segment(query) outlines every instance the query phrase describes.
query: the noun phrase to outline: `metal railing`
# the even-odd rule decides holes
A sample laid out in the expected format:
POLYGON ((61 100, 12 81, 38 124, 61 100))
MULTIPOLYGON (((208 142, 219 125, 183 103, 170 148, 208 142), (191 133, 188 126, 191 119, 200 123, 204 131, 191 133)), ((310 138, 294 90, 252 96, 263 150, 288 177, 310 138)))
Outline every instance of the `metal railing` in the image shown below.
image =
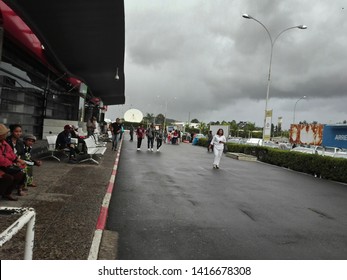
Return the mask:
POLYGON ((16 234, 27 224, 25 243, 24 258, 26 260, 32 260, 34 243, 34 230, 36 215, 35 210, 32 208, 5 207, 4 207, 0 207, 0 215, 22 215, 17 220, 4 231, 0 235, 0 248, 7 242, 16 234))

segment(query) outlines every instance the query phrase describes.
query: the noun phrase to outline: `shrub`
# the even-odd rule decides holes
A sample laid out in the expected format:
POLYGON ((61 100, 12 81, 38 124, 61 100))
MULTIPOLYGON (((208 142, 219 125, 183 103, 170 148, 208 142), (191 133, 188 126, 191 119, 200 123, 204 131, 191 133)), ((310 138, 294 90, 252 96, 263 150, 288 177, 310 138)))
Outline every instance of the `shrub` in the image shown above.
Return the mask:
POLYGON ((198 144, 196 144, 200 146, 207 147, 209 145, 208 140, 207 138, 199 138, 198 140, 198 144))
MULTIPOLYGON (((242 144, 226 143, 228 152, 241 153, 252 155, 256 156, 259 161, 291 169, 297 171, 317 176, 323 178, 347 183, 347 159, 330 157, 313 154, 308 154, 284 150, 276 149, 268 147, 246 145, 242 144)), ((200 138, 198 144, 207 148, 207 138, 200 138)))

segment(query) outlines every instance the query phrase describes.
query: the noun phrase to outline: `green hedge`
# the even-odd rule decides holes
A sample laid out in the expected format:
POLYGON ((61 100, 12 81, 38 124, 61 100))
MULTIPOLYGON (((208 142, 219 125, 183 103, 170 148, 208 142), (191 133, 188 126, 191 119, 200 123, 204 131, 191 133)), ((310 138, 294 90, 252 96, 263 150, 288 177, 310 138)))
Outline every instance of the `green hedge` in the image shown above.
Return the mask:
MULTIPOLYGON (((264 162, 302 172, 323 178, 347 183, 347 159, 341 158, 326 157, 313 154, 308 154, 277 149, 267 147, 246 145, 241 144, 227 143, 227 152, 242 153, 256 156, 258 160, 264 162)), ((206 138, 201 138, 197 144, 201 146, 207 147, 208 143, 206 138)))

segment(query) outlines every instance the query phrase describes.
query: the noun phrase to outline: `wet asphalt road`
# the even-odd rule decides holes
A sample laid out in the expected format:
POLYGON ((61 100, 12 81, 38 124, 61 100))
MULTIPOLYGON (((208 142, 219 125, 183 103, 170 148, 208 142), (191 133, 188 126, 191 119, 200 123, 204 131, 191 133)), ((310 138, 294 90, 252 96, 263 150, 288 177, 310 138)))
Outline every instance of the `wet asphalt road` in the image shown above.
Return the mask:
POLYGON ((119 232, 118 259, 166 259, 173 260, 216 259, 347 259, 347 186, 277 167, 261 163, 234 160, 223 156, 220 170, 212 169, 213 153, 207 153, 205 148, 193 146, 189 144, 171 145, 164 145, 161 152, 148 152, 143 142, 141 152, 136 152, 136 142, 130 142, 125 134, 115 188, 110 205, 107 229, 119 232))

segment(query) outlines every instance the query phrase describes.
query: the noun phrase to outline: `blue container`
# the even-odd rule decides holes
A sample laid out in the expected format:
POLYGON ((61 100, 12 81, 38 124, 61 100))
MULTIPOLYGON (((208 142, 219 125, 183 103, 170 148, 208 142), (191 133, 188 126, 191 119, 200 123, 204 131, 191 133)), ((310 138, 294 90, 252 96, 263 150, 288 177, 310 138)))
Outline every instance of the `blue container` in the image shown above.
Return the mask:
POLYGON ((345 125, 325 125, 323 131, 323 140, 322 145, 325 146, 330 147, 347 148, 347 125, 343 124, 345 125))

